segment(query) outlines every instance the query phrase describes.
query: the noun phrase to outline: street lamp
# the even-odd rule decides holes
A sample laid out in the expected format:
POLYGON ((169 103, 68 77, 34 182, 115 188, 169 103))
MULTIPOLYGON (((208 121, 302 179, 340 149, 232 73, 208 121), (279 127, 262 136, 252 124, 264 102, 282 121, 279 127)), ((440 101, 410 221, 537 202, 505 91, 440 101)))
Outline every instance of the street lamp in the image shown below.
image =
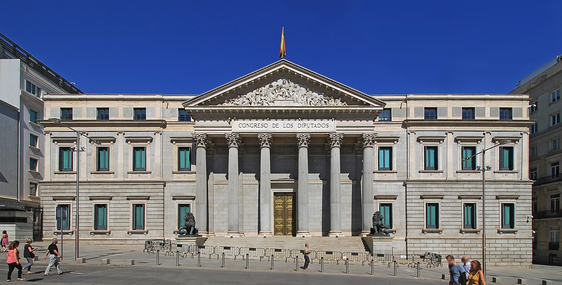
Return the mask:
MULTIPOLYGON (((79 186, 80 162, 80 158, 79 154, 81 150, 80 143, 80 136, 83 136, 92 140, 95 144, 99 144, 99 142, 88 137, 86 133, 79 131, 68 125, 64 123, 58 118, 49 118, 48 121, 60 125, 64 126, 68 128, 76 133, 76 199, 76 205, 75 222, 76 226, 75 231, 75 261, 78 261, 79 255, 79 217, 80 219, 79 212, 79 186)), ((62 238, 62 221, 61 223, 61 240, 62 238)), ((62 214, 61 217, 62 220, 62 214)))
POLYGON ((475 157, 480 154, 482 154, 481 165, 480 169, 482 178, 482 271, 486 277, 486 218, 485 209, 486 211, 485 202, 486 202, 485 195, 486 181, 485 177, 485 173, 487 170, 491 170, 491 166, 485 166, 485 155, 487 151, 505 144, 512 143, 508 140, 502 140, 490 147, 486 148, 479 152, 474 154, 469 157, 463 159, 463 161, 467 161, 475 157))

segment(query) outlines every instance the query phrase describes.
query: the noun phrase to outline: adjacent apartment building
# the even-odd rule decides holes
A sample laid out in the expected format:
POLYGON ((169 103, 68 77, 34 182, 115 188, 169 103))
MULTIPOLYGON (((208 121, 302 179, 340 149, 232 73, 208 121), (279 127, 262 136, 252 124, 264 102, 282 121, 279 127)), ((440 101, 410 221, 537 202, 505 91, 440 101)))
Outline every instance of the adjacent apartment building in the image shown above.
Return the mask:
POLYGON ((391 233, 390 249, 396 253, 419 254, 429 251, 445 255, 452 253, 479 258, 482 232, 487 231, 489 264, 531 265, 531 181, 529 177, 529 99, 527 95, 431 95, 369 95, 284 59, 199 95, 50 94, 43 96, 45 117, 61 120, 45 120, 45 168, 40 197, 44 208, 44 233, 47 238, 65 234, 74 239, 76 204, 80 203, 80 240, 109 244, 140 243, 149 238, 175 238, 187 211, 194 213, 200 233, 210 238, 229 237, 230 246, 238 239, 267 238, 339 237, 342 243, 368 234, 373 213, 380 210, 391 233), (84 133, 79 139, 85 151, 73 152, 78 138, 68 126, 84 133), (80 166, 80 198, 75 195, 77 162, 80 166), (481 194, 483 168, 488 192, 484 198, 481 194), (482 201, 486 201, 486 229, 482 225, 482 201), (485 164, 481 165, 479 152, 487 148, 485 164), (66 220, 56 220, 63 212, 66 220))
POLYGON ((11 240, 16 238, 21 240, 30 237, 41 240, 42 234, 42 210, 40 206, 40 191, 39 182, 43 179, 44 159, 44 139, 42 126, 37 122, 43 118, 44 112, 43 96, 47 94, 81 94, 81 91, 32 55, 2 34, 0 34, 0 231, 7 230, 11 240))
POLYGON ((533 261, 537 263, 562 265, 562 250, 560 246, 560 230, 562 226, 562 214, 560 198, 562 191, 562 178, 560 168, 562 164, 562 149, 560 143, 562 136, 561 114, 562 110, 561 92, 562 86, 562 55, 556 57, 520 81, 516 88, 510 94, 530 94, 530 104, 529 109, 530 117, 534 122, 530 128, 530 168, 529 173, 530 179, 534 180, 532 201, 534 238, 533 247, 533 261))

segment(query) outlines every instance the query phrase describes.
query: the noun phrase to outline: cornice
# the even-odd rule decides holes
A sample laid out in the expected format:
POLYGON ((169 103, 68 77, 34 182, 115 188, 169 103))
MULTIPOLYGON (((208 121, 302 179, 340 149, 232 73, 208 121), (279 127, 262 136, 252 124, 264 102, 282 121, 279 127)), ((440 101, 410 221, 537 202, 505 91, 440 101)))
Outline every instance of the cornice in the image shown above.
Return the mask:
POLYGON ((295 113, 335 113, 333 114, 342 113, 373 114, 381 113, 383 107, 365 106, 280 106, 276 107, 270 106, 242 106, 238 107, 234 106, 206 106, 196 107, 186 106, 186 109, 192 114, 210 114, 214 113, 221 114, 233 114, 244 113, 249 114, 253 113, 258 114, 266 114, 271 113, 275 114, 280 113, 284 113, 288 114, 295 113))
POLYGON ((528 127, 535 123, 529 120, 471 120, 449 119, 428 120, 420 119, 409 119, 403 121, 405 126, 472 126, 476 127, 489 126, 519 127, 528 127))
MULTIPOLYGON (((167 124, 166 120, 103 120, 70 120, 66 121, 61 121, 66 125, 73 127, 100 127, 104 128, 111 127, 154 127, 165 128, 167 124)), ((57 123, 49 120, 42 120, 38 122, 45 127, 64 127, 57 123)))

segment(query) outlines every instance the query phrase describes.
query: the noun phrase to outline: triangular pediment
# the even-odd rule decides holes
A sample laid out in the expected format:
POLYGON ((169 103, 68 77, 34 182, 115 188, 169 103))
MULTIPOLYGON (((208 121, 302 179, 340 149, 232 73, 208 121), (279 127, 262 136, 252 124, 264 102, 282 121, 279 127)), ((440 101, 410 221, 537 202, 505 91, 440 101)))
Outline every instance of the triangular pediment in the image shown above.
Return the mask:
POLYGON ((373 97, 289 61, 282 59, 272 64, 211 90, 183 103, 186 109, 198 112, 206 108, 225 109, 233 111, 237 109, 264 109, 287 108, 292 109, 307 108, 321 108, 354 109, 361 108, 364 112, 369 108, 373 111, 380 110, 384 107, 385 103, 373 97))

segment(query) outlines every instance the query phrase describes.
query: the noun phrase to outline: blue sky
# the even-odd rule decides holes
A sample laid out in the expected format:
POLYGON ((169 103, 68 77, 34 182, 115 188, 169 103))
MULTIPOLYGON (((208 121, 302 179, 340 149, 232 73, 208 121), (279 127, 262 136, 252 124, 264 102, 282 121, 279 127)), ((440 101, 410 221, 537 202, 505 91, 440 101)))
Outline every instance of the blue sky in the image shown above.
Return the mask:
POLYGON ((519 80, 562 52, 561 0, 510 1, 488 0, 455 1, 414 0, 410 1, 304 1, 212 1, 143 1, 96 0, 16 1, 0 0, 0 31, 87 93, 130 93, 199 94, 278 60, 281 25, 285 26, 287 59, 369 94, 438 93, 508 93, 519 80))

